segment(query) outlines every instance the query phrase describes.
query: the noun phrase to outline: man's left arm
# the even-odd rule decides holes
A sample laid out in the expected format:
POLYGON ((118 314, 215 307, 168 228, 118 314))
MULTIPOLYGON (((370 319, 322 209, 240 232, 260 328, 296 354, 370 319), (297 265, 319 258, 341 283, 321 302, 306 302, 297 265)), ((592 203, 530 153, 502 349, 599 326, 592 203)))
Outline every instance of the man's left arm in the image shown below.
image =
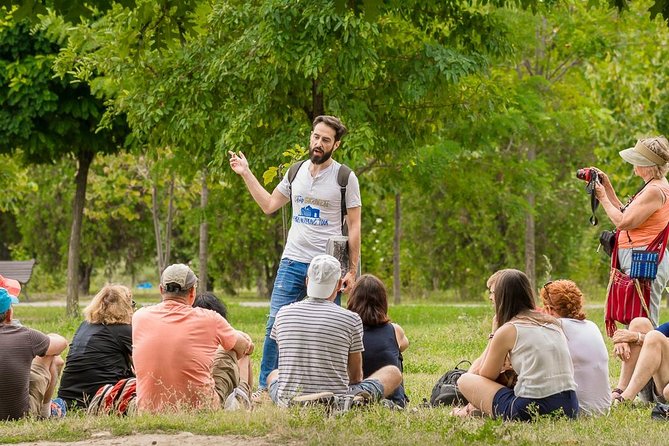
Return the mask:
POLYGON ((363 379, 362 356, 362 352, 356 352, 348 354, 348 363, 347 368, 349 379, 349 384, 356 384, 362 381, 363 379))
POLYGON ((348 240, 349 258, 349 269, 343 280, 344 292, 347 293, 351 290, 356 280, 357 271, 360 257, 361 237, 361 206, 347 209, 348 240))

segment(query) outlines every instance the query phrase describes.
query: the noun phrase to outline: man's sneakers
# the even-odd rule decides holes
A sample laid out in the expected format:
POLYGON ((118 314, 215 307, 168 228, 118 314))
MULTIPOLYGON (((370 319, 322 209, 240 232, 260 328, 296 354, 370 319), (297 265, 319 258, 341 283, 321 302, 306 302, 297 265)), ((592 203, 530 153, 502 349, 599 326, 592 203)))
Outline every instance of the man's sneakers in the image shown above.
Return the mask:
POLYGON ((232 392, 226 399, 224 403, 224 410, 232 411, 241 410, 249 410, 253 407, 251 401, 245 392, 237 386, 232 392))
POLYGON ((292 398, 290 402, 290 406, 313 406, 317 405, 332 406, 337 403, 338 397, 332 392, 318 392, 320 393, 306 394, 300 395, 292 398))
POLYGON ((325 407, 331 415, 338 415, 348 411, 355 407, 359 407, 367 405, 374 401, 372 395, 366 391, 358 391, 354 393, 348 393, 344 395, 336 395, 331 392, 322 392, 310 394, 305 394, 294 397, 290 402, 290 406, 300 406, 304 407, 321 406, 325 407))
POLYGON ((256 391, 251 394, 251 401, 254 405, 258 405, 261 404, 266 401, 269 400, 269 396, 268 389, 266 388, 258 388, 256 391))

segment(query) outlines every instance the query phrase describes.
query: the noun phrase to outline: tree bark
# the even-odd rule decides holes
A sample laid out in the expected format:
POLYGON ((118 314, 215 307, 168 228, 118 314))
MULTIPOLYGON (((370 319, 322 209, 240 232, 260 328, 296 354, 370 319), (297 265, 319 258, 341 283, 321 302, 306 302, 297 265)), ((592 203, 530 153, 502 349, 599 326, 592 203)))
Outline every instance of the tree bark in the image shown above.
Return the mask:
POLYGON ((164 268, 163 264, 164 260, 163 259, 162 238, 160 226, 160 219, 158 201, 158 194, 157 185, 154 181, 152 188, 152 216, 154 229, 154 233, 156 244, 156 250, 158 266, 158 277, 160 277, 164 268))
POLYGON ((208 292, 208 271, 207 267, 208 257, 208 230, 207 213, 208 197, 207 172, 206 167, 202 173, 201 200, 201 212, 199 248, 199 291, 204 292, 208 292))
POLYGON ((401 290, 400 267, 400 250, 401 228, 401 196, 399 192, 395 196, 394 229, 393 258, 393 287, 394 303, 397 304, 401 303, 401 290))
MULTIPOLYGON (((525 271, 530 281, 530 283, 533 289, 535 288, 536 278, 536 263, 535 240, 535 222, 534 218, 535 200, 535 194, 533 190, 528 190, 526 198, 528 207, 526 212, 525 223, 525 271)), ((536 158, 536 149, 533 147, 529 147, 527 151, 527 159, 531 164, 536 158)))
POLYGON ((79 270, 80 250, 81 232, 88 174, 90 166, 94 158, 94 152, 82 151, 78 155, 78 168, 75 180, 76 187, 75 194, 73 201, 73 216, 69 243, 68 256, 67 287, 67 294, 66 313, 68 317, 77 317, 79 314, 79 302, 78 298, 79 286, 79 270))
POLYGON ((90 295, 90 283, 93 267, 93 265, 89 264, 81 263, 80 266, 79 286, 79 290, 82 295, 90 295))

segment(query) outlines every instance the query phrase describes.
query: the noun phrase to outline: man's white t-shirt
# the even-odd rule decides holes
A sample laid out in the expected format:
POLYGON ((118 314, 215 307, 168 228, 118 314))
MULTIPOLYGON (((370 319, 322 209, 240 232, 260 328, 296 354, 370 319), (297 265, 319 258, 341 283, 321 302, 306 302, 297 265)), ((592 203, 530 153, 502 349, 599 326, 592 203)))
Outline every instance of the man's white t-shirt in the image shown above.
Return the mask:
MULTIPOLYGON (((292 221, 282 257, 309 264, 314 257, 325 253, 327 241, 330 237, 341 235, 341 189, 337 181, 337 177, 341 164, 333 160, 329 167, 319 172, 314 178, 310 173, 311 161, 307 159, 300 168, 292 183, 292 221)), ((359 183, 355 174, 351 172, 346 190, 346 209, 361 207, 361 201, 359 183)), ((276 189, 287 197, 291 197, 291 187, 286 174, 276 189)))

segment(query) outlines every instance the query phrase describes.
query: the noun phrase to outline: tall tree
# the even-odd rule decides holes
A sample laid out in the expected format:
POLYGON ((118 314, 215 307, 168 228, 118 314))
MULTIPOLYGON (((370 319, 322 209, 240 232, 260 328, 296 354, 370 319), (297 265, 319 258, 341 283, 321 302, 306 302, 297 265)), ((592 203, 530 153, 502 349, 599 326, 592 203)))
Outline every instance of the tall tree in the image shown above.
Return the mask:
POLYGON ((57 77, 51 68, 65 37, 62 33, 48 32, 42 27, 31 28, 27 20, 17 21, 11 13, 2 8, 0 14, 0 153, 15 153, 18 149, 26 163, 49 163, 62 157, 71 157, 77 162, 76 185, 73 201, 68 257, 67 314, 73 316, 78 315, 78 274, 80 250, 80 238, 87 180, 89 169, 97 153, 111 153, 119 150, 123 141, 123 127, 120 123, 108 129, 99 130, 98 123, 104 111, 104 103, 92 95, 87 84, 73 82, 71 76, 57 77))

